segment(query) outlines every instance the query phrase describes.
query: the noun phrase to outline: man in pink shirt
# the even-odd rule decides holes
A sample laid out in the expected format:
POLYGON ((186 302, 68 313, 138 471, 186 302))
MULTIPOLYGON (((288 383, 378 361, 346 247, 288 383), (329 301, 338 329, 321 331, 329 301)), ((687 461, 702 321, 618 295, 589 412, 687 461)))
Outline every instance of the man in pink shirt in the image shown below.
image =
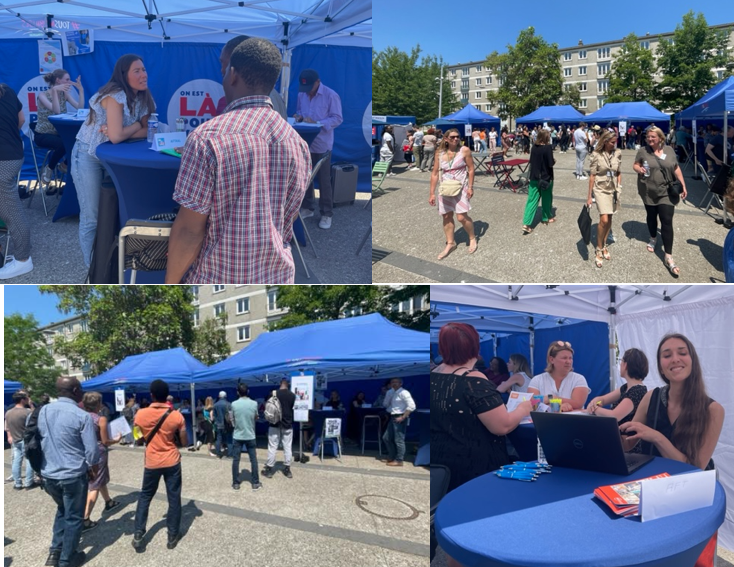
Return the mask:
MULTIPOLYGON (((320 192, 319 205, 321 217, 319 227, 323 229, 330 229, 333 212, 333 193, 331 185, 331 153, 334 141, 334 129, 343 122, 341 101, 339 95, 334 91, 321 83, 318 73, 312 69, 306 69, 301 72, 299 79, 299 93, 297 103, 297 110, 294 117, 297 122, 321 123, 321 130, 310 146, 311 159, 313 167, 321 158, 326 158, 317 174, 320 192)), ((306 218, 314 216, 314 189, 313 184, 308 187, 301 209, 301 217, 306 218)))

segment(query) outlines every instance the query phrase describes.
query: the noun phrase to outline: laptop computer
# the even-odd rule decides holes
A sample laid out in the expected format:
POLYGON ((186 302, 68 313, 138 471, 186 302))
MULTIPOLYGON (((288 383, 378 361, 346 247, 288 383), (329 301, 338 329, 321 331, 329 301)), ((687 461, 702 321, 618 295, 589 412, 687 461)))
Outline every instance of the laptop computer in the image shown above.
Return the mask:
POLYGON ((616 418, 576 414, 531 412, 531 416, 548 463, 555 466, 622 475, 630 474, 651 460, 652 456, 624 452, 616 418))

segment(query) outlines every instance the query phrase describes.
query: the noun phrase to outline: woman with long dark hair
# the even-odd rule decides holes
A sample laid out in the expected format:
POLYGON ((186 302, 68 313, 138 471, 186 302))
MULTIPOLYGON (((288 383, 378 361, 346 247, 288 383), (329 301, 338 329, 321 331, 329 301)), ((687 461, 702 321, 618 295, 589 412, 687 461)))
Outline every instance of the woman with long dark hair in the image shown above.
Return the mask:
POLYGON ((148 76, 142 60, 137 54, 126 54, 117 60, 111 78, 90 100, 90 115, 77 135, 72 153, 73 165, 72 171, 80 206, 80 218, 79 233, 81 249, 87 266, 91 263, 92 249, 96 231, 100 191, 102 183, 107 174, 101 163, 96 156, 96 147, 105 142, 119 143, 129 139, 141 139, 146 137, 148 117, 157 109, 148 87, 148 76))
POLYGON ((718 442, 724 420, 725 408, 708 396, 703 379, 703 372, 694 345, 683 334, 673 333, 663 337, 657 349, 657 366, 659 374, 666 385, 648 392, 642 400, 632 421, 620 425, 620 432, 632 431, 636 433, 622 438, 627 452, 641 441, 641 452, 687 463, 704 470, 714 469, 712 456, 718 442))
POLYGON ((522 230, 523 234, 529 234, 534 230, 531 226, 535 217, 538 203, 541 202, 542 217, 542 223, 547 225, 556 221, 552 213, 552 193, 554 177, 554 170, 555 160, 552 153, 552 148, 549 144, 550 138, 548 131, 542 129, 537 138, 530 156, 529 165, 530 170, 529 179, 528 196, 524 213, 522 230))
POLYGON ((471 150, 466 146, 461 146, 459 129, 453 128, 447 131, 438 149, 431 177, 430 187, 429 204, 434 207, 437 202, 439 211, 443 218, 443 227, 446 239, 446 245, 443 251, 439 254, 438 259, 442 260, 457 248, 454 236, 455 227, 454 218, 454 213, 469 237, 469 254, 475 253, 477 246, 473 221, 468 213, 471 209, 470 201, 473 195, 474 171, 474 164, 471 154, 471 150), (453 184, 457 186, 458 192, 451 196, 441 194, 443 186, 453 184), (440 188, 438 198, 436 196, 436 187, 440 188))

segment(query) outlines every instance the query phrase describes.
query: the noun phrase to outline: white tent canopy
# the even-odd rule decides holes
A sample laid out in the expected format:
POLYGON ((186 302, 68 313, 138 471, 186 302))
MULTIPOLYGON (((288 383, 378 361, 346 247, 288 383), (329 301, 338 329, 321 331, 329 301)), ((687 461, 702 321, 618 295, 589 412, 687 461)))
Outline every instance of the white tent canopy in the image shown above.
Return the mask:
MULTIPOLYGON (((435 286, 431 287, 431 307, 434 322, 446 316, 437 309, 440 303, 461 304, 459 312, 477 317, 481 315, 481 308, 496 309, 554 317, 563 317, 608 322, 610 329, 610 359, 614 356, 616 341, 621 353, 632 346, 643 350, 650 360, 650 371, 645 383, 649 389, 664 385, 657 371, 655 356, 660 339, 669 332, 678 332, 687 336, 694 344, 702 364, 708 394, 723 406, 728 414, 714 455, 720 481, 730 501, 734 501, 734 429, 731 425, 734 414, 734 341, 732 337, 732 325, 734 321, 734 287, 719 285, 621 285, 617 286, 595 285, 521 286, 489 285, 435 286)), ((728 512, 725 522, 719 531, 720 544, 729 549, 734 549, 734 516, 728 512)))
POLYGON ((308 43, 342 44, 346 36, 347 44, 371 48, 371 2, 364 0, 146 0, 138 2, 121 2, 117 0, 96 0, 92 3, 84 0, 27 0, 0 3, 0 38, 42 37, 44 33, 56 34, 74 29, 76 25, 93 30, 97 41, 135 41, 162 42, 173 41, 223 43, 240 34, 267 38, 284 50, 308 43))

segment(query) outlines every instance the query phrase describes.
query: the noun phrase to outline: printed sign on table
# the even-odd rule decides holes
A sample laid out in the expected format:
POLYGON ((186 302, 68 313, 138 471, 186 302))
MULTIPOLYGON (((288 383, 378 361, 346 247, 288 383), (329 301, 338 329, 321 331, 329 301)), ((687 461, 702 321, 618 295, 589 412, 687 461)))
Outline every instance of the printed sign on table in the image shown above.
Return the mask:
POLYGON ((325 421, 325 438, 340 437, 341 427, 341 418, 327 418, 325 421))

